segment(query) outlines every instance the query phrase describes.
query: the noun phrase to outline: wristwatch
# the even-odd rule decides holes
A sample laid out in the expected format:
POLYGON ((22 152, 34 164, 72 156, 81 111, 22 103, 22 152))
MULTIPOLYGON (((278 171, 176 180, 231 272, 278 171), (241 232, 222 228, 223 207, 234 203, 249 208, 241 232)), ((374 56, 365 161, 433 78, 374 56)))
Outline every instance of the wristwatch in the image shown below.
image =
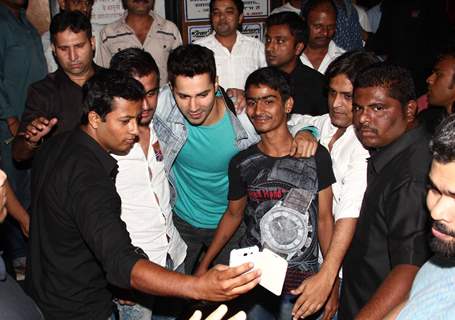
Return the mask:
POLYGON ((314 231, 311 223, 309 220, 309 214, 308 210, 313 198, 313 193, 303 189, 293 188, 288 192, 284 198, 276 203, 262 218, 260 222, 261 242, 263 247, 267 247, 274 252, 283 255, 288 261, 304 247, 308 247, 311 243, 314 231))

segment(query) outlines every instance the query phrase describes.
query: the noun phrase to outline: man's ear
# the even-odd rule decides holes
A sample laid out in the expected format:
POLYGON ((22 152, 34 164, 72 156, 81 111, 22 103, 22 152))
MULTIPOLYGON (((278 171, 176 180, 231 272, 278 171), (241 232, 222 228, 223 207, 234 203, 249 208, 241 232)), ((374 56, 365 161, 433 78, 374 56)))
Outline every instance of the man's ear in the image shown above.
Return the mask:
POLYGON ((285 105, 285 110, 286 114, 287 114, 291 113, 294 105, 294 99, 291 97, 290 97, 286 100, 285 105))
POLYGON ((416 120, 417 112, 417 104, 416 100, 411 100, 407 102, 406 107, 406 112, 407 122, 410 123, 414 122, 416 120))
POLYGON ((100 116, 94 111, 90 111, 88 114, 88 123, 93 129, 97 129, 99 127, 99 123, 103 121, 102 120, 100 116))
POLYGON ((218 76, 216 76, 214 85, 215 93, 218 91, 219 84, 219 80, 218 76))
POLYGON ((239 15, 239 17, 238 22, 239 26, 243 23, 244 15, 243 13, 239 15))
POLYGON ((90 40, 90 43, 92 47, 93 52, 95 49, 96 51, 96 40, 94 36, 92 36, 90 40))
POLYGON ((65 0, 58 0, 59 7, 61 11, 66 9, 66 4, 65 0))
POLYGON ((305 47, 305 44, 302 42, 298 42, 296 46, 295 51, 296 56, 300 56, 302 53, 305 47))

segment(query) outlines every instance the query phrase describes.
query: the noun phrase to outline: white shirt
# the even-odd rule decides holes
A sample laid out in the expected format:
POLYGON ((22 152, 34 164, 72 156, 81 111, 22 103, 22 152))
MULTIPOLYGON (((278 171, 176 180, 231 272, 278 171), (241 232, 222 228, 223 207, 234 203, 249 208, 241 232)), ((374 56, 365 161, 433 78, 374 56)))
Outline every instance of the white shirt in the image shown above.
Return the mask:
POLYGON ((116 187, 121 199, 121 219, 125 222, 132 241, 133 245, 142 248, 150 260, 164 267, 166 263, 167 253, 171 257, 175 268, 182 263, 186 255, 187 246, 180 236, 172 221, 172 210, 170 204, 170 197, 169 184, 165 173, 160 146, 152 126, 150 124, 150 141, 147 159, 139 143, 135 143, 133 147, 127 155, 123 156, 112 155, 118 162, 118 173, 116 179, 116 187))
MULTIPOLYGON (((337 46, 333 40, 331 40, 329 44, 328 50, 319 67, 317 70, 318 71, 324 75, 326 71, 329 64, 339 56, 346 52, 345 50, 340 47, 337 46)), ((311 68, 315 69, 314 67, 303 51, 300 57, 302 63, 311 68)))
MULTIPOLYGON (((367 182, 367 161, 369 154, 356 137, 352 124, 346 130, 342 136, 336 140, 330 152, 336 182, 332 185, 333 197, 333 212, 335 220, 346 218, 358 218, 367 182)), ((320 143, 329 150, 328 146, 337 129, 332 123, 328 114, 314 117, 306 115, 292 114, 291 120, 287 123, 296 126, 291 128, 294 134, 304 126, 312 125, 318 128, 320 132, 320 143)))
POLYGON ((250 74, 259 68, 267 66, 265 58, 264 44, 257 39, 244 35, 237 31, 237 38, 231 52, 218 41, 215 37, 215 32, 206 37, 195 41, 196 44, 209 48, 214 52, 218 78, 219 83, 224 89, 235 88, 244 90, 245 81, 250 74))
MULTIPOLYGON (((48 31, 43 33, 41 37, 42 44, 45 57, 47 64, 48 72, 50 73, 56 71, 58 67, 52 51, 50 36, 50 32, 48 31)), ((95 38, 95 53, 94 60, 98 56, 98 52, 99 52, 98 48, 100 47, 100 32, 104 26, 96 23, 92 23, 92 34, 95 38)))
POLYGON ((288 2, 283 5, 278 7, 273 10, 272 10, 271 14, 273 14, 283 12, 294 12, 300 15, 301 11, 301 9, 293 6, 288 2))

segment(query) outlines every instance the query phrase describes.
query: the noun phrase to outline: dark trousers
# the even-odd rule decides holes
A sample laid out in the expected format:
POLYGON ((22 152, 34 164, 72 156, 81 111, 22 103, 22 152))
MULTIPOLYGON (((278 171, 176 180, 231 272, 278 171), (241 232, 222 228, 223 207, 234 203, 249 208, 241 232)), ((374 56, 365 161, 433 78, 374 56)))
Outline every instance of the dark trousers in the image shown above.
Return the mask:
MULTIPOLYGON (((187 250, 187 254, 184 262, 185 266, 185 274, 192 274, 198 263, 202 252, 209 247, 213 239, 216 229, 207 229, 194 227, 179 217, 174 212, 173 217, 174 224, 181 236, 188 246, 187 250)), ((230 250, 239 248, 239 242, 245 232, 245 227, 243 222, 238 229, 213 262, 213 264, 222 264, 229 265, 230 250)))

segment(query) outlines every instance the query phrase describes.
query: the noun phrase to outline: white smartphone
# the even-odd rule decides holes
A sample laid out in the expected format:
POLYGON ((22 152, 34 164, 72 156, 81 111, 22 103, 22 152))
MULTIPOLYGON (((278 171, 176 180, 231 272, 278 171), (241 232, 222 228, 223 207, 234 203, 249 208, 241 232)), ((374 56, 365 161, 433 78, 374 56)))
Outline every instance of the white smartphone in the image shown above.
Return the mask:
POLYGON ((285 259, 273 252, 266 248, 256 256, 255 261, 255 268, 261 269, 261 280, 259 284, 279 297, 281 295, 285 279, 288 263, 285 259))
POLYGON ((232 267, 236 267, 240 265, 248 262, 252 262, 254 265, 257 254, 259 254, 259 249, 256 245, 251 247, 247 247, 238 249, 233 249, 230 253, 230 257, 229 266, 232 267))

